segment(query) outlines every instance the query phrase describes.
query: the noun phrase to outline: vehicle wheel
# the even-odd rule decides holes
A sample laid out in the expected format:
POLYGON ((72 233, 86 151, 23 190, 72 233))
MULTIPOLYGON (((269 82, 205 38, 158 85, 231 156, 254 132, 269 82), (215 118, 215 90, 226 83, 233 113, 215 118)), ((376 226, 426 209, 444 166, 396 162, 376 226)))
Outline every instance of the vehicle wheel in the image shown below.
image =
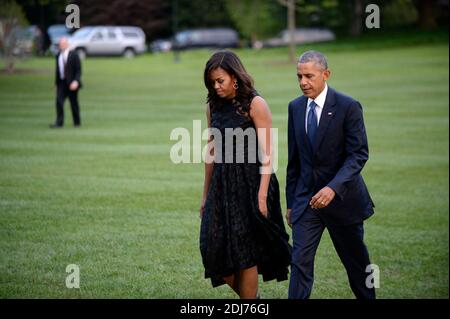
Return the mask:
POLYGON ((136 55, 134 50, 130 48, 126 48, 124 51, 123 56, 127 58, 132 58, 136 56, 134 55, 136 55))
POLYGON ((80 59, 82 60, 86 58, 86 53, 85 49, 79 48, 77 49, 76 50, 76 51, 80 59))

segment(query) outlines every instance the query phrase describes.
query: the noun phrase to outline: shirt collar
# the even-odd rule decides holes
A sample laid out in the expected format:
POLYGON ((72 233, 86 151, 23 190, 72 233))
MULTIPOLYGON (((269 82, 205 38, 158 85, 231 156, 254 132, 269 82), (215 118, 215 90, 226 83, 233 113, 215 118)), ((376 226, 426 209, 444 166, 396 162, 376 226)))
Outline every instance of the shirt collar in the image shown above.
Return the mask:
MULTIPOLYGON (((325 86, 321 93, 314 99, 314 101, 319 108, 323 108, 325 103, 326 98, 328 89, 328 86, 326 82, 325 85, 325 86)), ((311 98, 308 98, 308 104, 307 104, 309 107, 310 102, 313 101, 311 98)))
POLYGON ((66 56, 67 56, 70 50, 69 48, 66 49, 61 51, 60 54, 66 56))

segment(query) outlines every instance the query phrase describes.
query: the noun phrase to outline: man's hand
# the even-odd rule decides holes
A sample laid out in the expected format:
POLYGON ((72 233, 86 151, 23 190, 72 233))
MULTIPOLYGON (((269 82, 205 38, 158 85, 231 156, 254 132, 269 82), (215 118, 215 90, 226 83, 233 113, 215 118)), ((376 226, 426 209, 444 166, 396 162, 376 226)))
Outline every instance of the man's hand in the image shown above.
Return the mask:
POLYGON ((290 221, 291 210, 293 209, 287 209, 286 216, 285 214, 286 220, 290 228, 292 228, 292 225, 290 221))
POLYGON ((335 196, 335 194, 334 190, 327 186, 323 188, 317 193, 317 194, 313 196, 310 202, 310 206, 314 209, 320 209, 325 207, 328 206, 335 196))
POLYGON ((79 85, 80 84, 76 81, 72 81, 70 84, 69 89, 72 91, 78 90, 77 89, 79 85))

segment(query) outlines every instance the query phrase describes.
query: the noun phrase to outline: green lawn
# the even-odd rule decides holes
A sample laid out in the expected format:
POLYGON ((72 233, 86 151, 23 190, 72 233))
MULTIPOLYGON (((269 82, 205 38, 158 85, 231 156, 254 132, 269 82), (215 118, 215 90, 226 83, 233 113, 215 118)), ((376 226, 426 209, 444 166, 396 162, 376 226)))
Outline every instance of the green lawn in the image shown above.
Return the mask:
MULTIPOLYGON (((132 60, 117 58, 89 58, 83 62, 83 88, 80 94, 82 128, 72 128, 70 108, 66 101, 66 126, 58 131, 47 128, 54 119, 54 62, 51 58, 31 59, 19 63, 20 74, 0 76, 0 298, 236 298, 226 286, 213 289, 205 278, 198 246, 199 221, 198 214, 203 182, 203 164, 173 164, 168 154, 174 142, 169 139, 171 130, 177 127, 192 129, 192 120, 201 119, 204 127, 205 88, 202 83, 203 67, 211 52, 205 50, 181 54, 181 63, 174 64, 172 55, 145 55, 132 60), (80 268, 80 289, 68 289, 65 285, 67 264, 77 264, 80 268)), ((332 73, 329 85, 356 98, 363 104, 370 149, 370 159, 363 172, 376 206, 376 213, 366 224, 366 240, 372 260, 381 269, 378 298, 448 298, 449 138, 449 55, 448 42, 400 46, 357 48, 321 45, 317 46, 327 54, 332 73)), ((295 66, 284 62, 287 56, 286 48, 259 51, 239 50, 238 54, 255 80, 257 89, 270 105, 275 126, 279 129, 279 177, 284 208, 285 171, 287 158, 286 131, 288 102, 300 94, 296 79, 295 66)), ((325 232, 316 257, 316 278, 312 298, 353 298, 344 269, 333 248, 329 236, 325 232)), ((262 298, 287 298, 288 281, 264 283, 260 280, 262 298)))

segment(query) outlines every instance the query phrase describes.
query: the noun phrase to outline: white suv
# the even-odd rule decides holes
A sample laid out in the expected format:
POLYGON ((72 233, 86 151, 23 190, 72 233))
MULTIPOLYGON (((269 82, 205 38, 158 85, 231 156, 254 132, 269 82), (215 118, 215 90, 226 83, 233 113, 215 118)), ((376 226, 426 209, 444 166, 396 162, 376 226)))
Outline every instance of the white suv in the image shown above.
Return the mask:
POLYGON ((76 31, 69 39, 70 46, 77 51, 79 55, 82 59, 89 55, 122 55, 129 58, 133 57, 137 54, 144 53, 146 50, 146 39, 145 34, 141 28, 132 26, 92 26, 90 27, 83 27, 76 31))

